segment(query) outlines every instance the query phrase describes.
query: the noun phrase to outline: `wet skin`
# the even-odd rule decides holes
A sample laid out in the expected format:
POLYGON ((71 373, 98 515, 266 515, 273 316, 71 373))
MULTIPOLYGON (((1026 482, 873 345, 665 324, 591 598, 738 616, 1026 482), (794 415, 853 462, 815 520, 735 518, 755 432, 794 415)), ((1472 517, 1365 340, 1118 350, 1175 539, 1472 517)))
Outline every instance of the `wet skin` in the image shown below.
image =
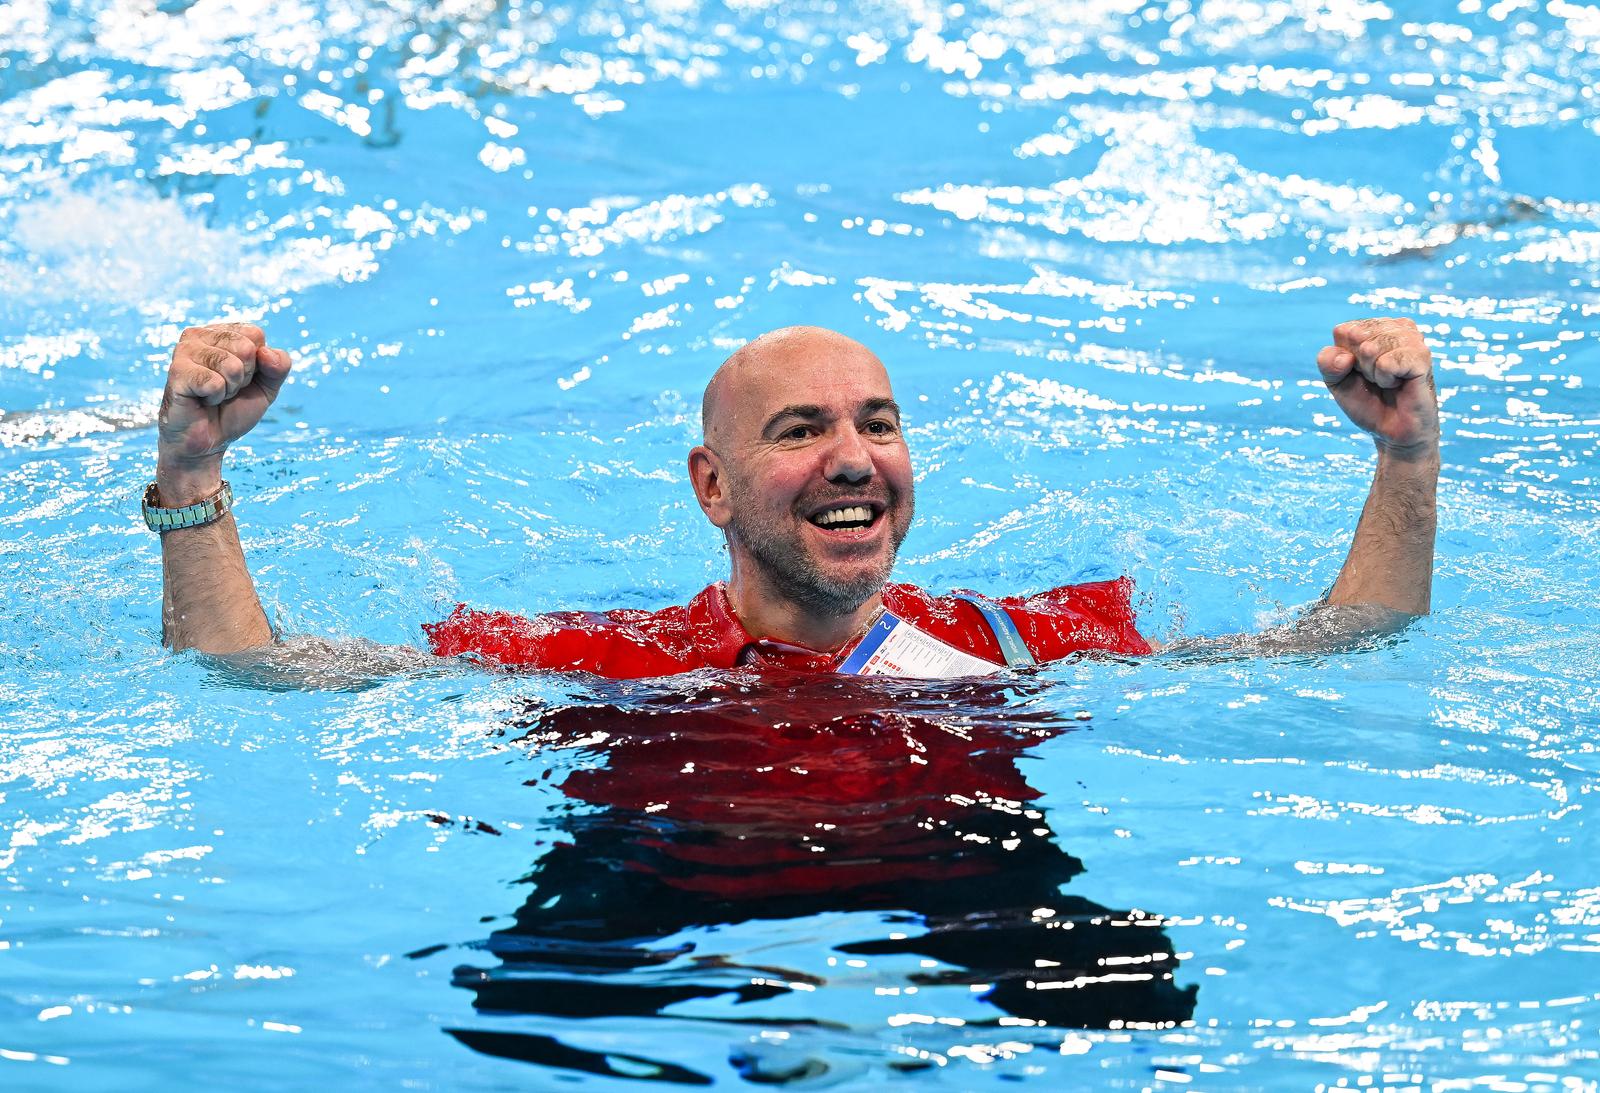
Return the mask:
POLYGON ((708 384, 704 406, 706 442, 690 452, 688 465, 696 496, 707 517, 727 535, 731 564, 728 592, 733 608, 748 632, 821 650, 836 649, 863 628, 880 603, 879 593, 912 520, 914 491, 910 456, 886 369, 868 349, 845 336, 817 328, 786 328, 757 340, 729 359, 708 384), (827 514, 848 506, 866 509, 868 521, 824 526, 827 514))

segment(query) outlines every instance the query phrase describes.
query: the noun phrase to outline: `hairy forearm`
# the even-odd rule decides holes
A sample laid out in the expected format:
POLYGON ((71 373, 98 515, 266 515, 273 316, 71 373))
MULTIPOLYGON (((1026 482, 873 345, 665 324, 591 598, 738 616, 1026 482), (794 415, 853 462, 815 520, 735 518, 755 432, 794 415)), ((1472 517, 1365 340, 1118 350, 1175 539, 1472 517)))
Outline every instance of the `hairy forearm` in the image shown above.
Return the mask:
POLYGON ((1347 558, 1325 602, 1338 606, 1371 605, 1413 616, 1429 614, 1437 518, 1436 495, 1440 461, 1437 444, 1431 444, 1416 452, 1397 452, 1380 446, 1377 470, 1347 558))
MULTIPOLYGON (((230 653, 270 644, 274 638, 248 571, 234 518, 231 513, 210 524, 166 532, 162 537, 163 569, 163 639, 173 650, 196 649, 208 653, 230 653)), ((220 484, 220 470, 178 471, 164 466, 158 469, 157 487, 163 507, 189 505, 214 492, 220 484)))
POLYGON ((1288 623, 1257 634, 1183 640, 1161 650, 1177 660, 1210 660, 1263 655, 1324 654, 1354 649, 1398 633, 1418 617, 1429 613, 1436 520, 1436 487, 1440 461, 1436 444, 1409 454, 1380 449, 1377 471, 1346 562, 1328 595, 1288 623))

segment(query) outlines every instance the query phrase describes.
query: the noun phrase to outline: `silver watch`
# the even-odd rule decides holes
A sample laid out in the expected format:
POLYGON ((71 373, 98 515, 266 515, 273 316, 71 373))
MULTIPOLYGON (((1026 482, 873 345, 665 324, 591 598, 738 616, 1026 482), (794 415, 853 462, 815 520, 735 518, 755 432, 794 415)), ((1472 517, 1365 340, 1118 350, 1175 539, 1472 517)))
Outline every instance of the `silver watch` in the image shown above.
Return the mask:
POLYGON ((142 512, 145 522, 151 530, 161 534, 178 529, 202 526, 215 522, 232 510, 233 496, 229 482, 223 481, 218 491, 194 504, 173 508, 160 507, 158 487, 153 481, 146 489, 143 497, 142 512))

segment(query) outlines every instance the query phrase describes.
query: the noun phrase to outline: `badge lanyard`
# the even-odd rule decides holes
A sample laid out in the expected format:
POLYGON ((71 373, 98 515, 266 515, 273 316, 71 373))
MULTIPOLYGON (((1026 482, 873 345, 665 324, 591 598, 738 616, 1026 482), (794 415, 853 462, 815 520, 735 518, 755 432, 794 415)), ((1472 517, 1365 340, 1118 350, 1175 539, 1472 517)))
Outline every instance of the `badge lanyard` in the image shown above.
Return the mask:
MULTIPOLYGON (((842 674, 883 675, 929 679, 993 674, 1003 667, 971 655, 928 634, 884 609, 836 670, 842 674)), ((999 644, 1010 668, 1028 666, 1035 663, 1013 621, 1000 607, 974 597, 960 596, 977 609, 999 644)))

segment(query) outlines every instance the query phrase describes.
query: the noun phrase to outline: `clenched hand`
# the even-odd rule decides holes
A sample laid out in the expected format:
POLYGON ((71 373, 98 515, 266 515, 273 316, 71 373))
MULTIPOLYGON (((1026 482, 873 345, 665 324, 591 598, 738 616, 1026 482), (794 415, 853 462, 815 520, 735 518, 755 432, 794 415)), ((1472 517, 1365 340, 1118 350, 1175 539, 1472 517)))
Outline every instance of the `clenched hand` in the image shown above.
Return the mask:
POLYGON ((277 395, 293 364, 288 352, 267 347, 263 330, 253 325, 229 323, 184 330, 168 373, 159 419, 157 487, 166 506, 188 504, 214 490, 220 479, 221 458, 228 445, 250 431, 260 420, 277 395))
POLYGON ((1414 323, 1402 318, 1376 318, 1342 323, 1333 329, 1334 344, 1321 349, 1317 361, 1321 375, 1344 413, 1355 425, 1373 435, 1380 447, 1402 457, 1426 454, 1438 448, 1439 426, 1431 353, 1414 323))

